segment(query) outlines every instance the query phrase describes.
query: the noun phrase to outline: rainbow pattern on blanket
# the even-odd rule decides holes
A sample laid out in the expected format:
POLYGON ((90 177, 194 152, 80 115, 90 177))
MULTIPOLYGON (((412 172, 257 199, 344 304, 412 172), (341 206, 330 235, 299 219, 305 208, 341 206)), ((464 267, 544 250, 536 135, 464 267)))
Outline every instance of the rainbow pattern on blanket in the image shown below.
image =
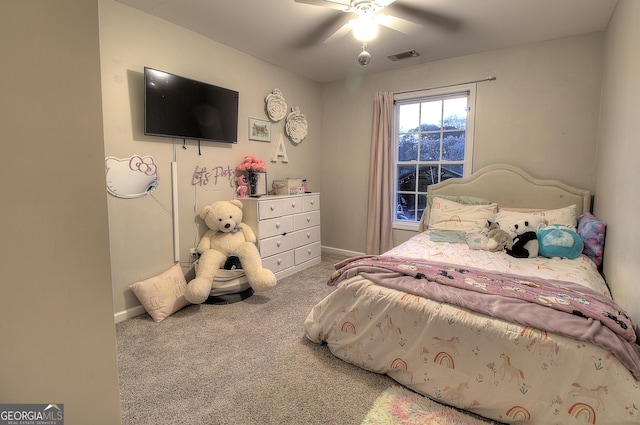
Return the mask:
POLYGON ((438 352, 434 358, 434 363, 443 366, 445 366, 451 369, 455 369, 455 363, 453 357, 449 354, 445 352, 438 352))
POLYGON ((393 360, 390 366, 391 369, 398 369, 407 370, 408 368, 407 364, 404 360, 400 358, 397 358, 393 360))
POLYGON ((513 407, 509 409, 506 413, 506 415, 510 418, 514 420, 529 420, 531 419, 531 415, 529 411, 525 408, 521 406, 513 406, 513 407))
POLYGON ((569 408, 568 413, 577 419, 583 420, 586 424, 596 424, 596 413, 594 409, 590 406, 586 404, 582 403, 575 403, 569 408))

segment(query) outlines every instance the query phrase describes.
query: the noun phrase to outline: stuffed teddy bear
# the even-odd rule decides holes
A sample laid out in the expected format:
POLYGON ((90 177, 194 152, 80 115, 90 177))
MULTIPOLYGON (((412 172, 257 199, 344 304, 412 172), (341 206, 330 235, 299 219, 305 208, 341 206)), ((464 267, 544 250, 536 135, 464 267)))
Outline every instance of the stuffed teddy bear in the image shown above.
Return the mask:
POLYGON ((487 249, 490 251, 501 251, 505 249, 512 249, 513 245, 513 240, 510 234, 506 231, 502 229, 498 226, 489 230, 488 234, 487 249))
POLYGON ((509 227, 509 232, 515 235, 512 248, 506 250, 507 254, 517 258, 533 258, 538 256, 538 252, 539 244, 537 239, 536 228, 527 220, 520 220, 509 227))
POLYGON ((196 268, 196 277, 186 285, 185 298, 193 304, 199 304, 207 300, 211 292, 214 276, 223 266, 231 255, 238 257, 248 281, 252 288, 257 292, 269 290, 275 286, 277 280, 272 271, 263 268, 260 255, 255 244, 256 236, 250 227, 242 222, 243 214, 242 210, 243 206, 241 201, 236 199, 229 201, 217 201, 203 209, 200 216, 209 228, 198 244, 196 250, 201 255, 196 268))
POLYGON ((496 252, 512 247, 512 236, 507 231, 500 229, 498 223, 488 220, 484 229, 473 229, 467 232, 465 238, 468 245, 471 249, 484 250, 496 252))
POLYGON ((241 175, 237 177, 236 176, 237 192, 237 197, 240 198, 247 198, 247 189, 248 181, 246 177, 247 176, 241 175))

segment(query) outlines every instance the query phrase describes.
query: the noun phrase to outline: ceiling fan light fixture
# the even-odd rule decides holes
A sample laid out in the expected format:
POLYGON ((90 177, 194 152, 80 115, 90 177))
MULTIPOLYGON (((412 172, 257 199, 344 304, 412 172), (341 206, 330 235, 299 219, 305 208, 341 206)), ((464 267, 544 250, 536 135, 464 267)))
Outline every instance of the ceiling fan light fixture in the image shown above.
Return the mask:
POLYGON ((370 41, 376 37, 378 32, 378 25, 375 20, 373 16, 369 14, 361 14, 358 18, 351 21, 351 25, 353 30, 354 37, 358 40, 364 42, 370 41))

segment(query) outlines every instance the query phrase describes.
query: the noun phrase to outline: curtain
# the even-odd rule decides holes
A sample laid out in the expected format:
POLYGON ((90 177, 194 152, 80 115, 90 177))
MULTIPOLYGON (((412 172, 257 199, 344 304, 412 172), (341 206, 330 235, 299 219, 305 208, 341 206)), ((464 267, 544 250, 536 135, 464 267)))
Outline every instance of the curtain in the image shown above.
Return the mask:
POLYGON ((379 254, 393 248, 392 231, 392 198, 393 194, 392 131, 393 94, 389 92, 377 92, 374 97, 372 131, 370 150, 369 179, 367 217, 366 254, 379 254))

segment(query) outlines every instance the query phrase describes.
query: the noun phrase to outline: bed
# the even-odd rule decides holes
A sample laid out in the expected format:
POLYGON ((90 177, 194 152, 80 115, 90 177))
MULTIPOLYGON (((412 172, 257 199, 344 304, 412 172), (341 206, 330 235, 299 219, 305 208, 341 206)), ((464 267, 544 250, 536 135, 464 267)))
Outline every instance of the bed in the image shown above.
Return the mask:
MULTIPOLYGON (((387 375, 409 388, 433 399, 504 423, 527 424, 640 424, 640 347, 634 343, 635 334, 626 314, 610 300, 610 293, 598 269, 598 258, 582 254, 573 259, 539 257, 519 259, 505 253, 472 248, 466 243, 437 242, 436 209, 430 204, 432 213, 425 212, 424 224, 433 226, 380 256, 353 257, 336 265, 337 272, 328 278, 335 290, 314 306, 304 322, 305 335, 311 341, 323 344, 338 358, 368 370, 387 375)), ((443 199, 467 207, 475 203, 467 199, 485 199, 502 218, 530 214, 545 217, 546 221, 590 218, 591 196, 589 192, 557 181, 537 179, 512 165, 498 164, 486 167, 464 179, 451 179, 429 188, 430 203, 443 199)))

